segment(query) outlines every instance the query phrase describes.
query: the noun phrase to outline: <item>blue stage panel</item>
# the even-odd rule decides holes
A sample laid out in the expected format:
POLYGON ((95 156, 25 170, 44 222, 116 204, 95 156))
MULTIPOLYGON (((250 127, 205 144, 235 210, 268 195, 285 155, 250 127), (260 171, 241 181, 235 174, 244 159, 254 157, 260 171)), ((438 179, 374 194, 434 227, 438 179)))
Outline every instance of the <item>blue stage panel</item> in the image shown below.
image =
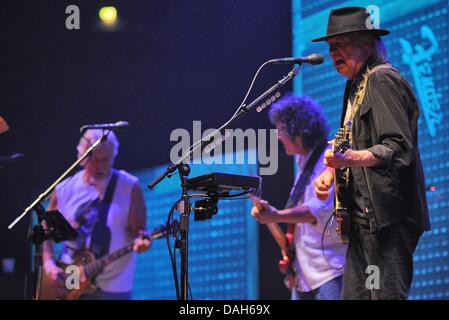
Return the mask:
MULTIPOLYGON (((190 221, 189 252, 189 278, 190 286, 194 299, 258 299, 258 224, 250 215, 252 205, 249 200, 222 200, 218 201, 218 213, 209 220, 203 221, 194 221, 192 212, 190 221)), ((173 277, 166 241, 162 239, 154 242, 150 252, 139 255, 134 282, 133 299, 176 299, 173 277)), ((180 198, 181 191, 179 178, 177 174, 170 178, 163 181, 154 189, 150 190, 145 186, 169 166, 165 165, 133 173, 138 176, 141 183, 147 205, 148 228, 150 229, 163 223, 166 219, 173 202, 180 198)), ((237 164, 233 165, 219 164, 204 165, 193 164, 190 178, 212 172, 222 172, 248 175, 257 173, 257 164, 237 164)), ((175 212, 175 218, 179 220, 179 213, 175 212)), ((178 258, 177 263, 179 272, 180 262, 178 258)))

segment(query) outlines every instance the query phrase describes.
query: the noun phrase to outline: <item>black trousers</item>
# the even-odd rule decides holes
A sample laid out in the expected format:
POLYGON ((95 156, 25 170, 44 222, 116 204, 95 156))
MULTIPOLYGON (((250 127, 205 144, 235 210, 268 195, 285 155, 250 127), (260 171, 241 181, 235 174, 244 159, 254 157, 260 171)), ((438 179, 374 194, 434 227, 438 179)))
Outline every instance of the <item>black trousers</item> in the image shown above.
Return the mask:
POLYGON ((389 225, 375 233, 370 233, 369 226, 353 222, 348 247, 342 287, 342 299, 351 300, 390 300, 407 299, 412 282, 413 272, 413 254, 423 232, 409 222, 403 221, 389 225))

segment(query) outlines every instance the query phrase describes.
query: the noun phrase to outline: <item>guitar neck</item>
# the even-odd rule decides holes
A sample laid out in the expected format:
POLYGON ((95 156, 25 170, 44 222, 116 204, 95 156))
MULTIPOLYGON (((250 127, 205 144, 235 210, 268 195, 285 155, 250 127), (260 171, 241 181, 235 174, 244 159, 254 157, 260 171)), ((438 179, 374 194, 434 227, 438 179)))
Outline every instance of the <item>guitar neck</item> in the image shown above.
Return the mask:
POLYGON ((87 277, 90 278, 98 274, 108 265, 124 256, 133 251, 134 241, 124 247, 109 254, 93 262, 86 264, 84 267, 85 272, 87 277))
POLYGON ((286 250, 288 246, 288 242, 285 234, 277 223, 268 223, 266 225, 275 240, 279 246, 281 250, 286 250))
MULTIPOLYGON (((270 232, 282 251, 285 251, 288 247, 288 240, 285 234, 277 223, 267 223, 266 225, 270 232)), ((260 199, 258 196, 252 195, 250 198, 255 206, 260 210, 264 210, 264 208, 260 201, 260 199)))
MULTIPOLYGON (((124 256, 133 251, 134 243, 132 242, 127 245, 97 260, 87 264, 84 267, 85 272, 87 277, 90 278, 98 274, 108 265, 124 256)), ((165 230, 160 230, 152 233, 149 237, 152 240, 157 239, 162 237, 166 234, 165 230)))

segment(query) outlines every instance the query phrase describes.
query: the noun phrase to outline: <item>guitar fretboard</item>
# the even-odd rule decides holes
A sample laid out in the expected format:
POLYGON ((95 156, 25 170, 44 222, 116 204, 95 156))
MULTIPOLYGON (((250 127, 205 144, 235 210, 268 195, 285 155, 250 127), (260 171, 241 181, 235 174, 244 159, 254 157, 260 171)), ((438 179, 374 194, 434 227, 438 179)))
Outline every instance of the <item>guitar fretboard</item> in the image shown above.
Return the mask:
POLYGON ((84 270, 88 278, 92 277, 96 275, 102 271, 107 265, 117 260, 127 254, 133 251, 133 243, 131 243, 126 246, 103 257, 93 262, 89 263, 84 266, 84 270))
MULTIPOLYGON (((109 264, 115 261, 129 253, 133 251, 134 241, 126 246, 103 257, 93 262, 89 263, 84 266, 84 270, 87 278, 91 278, 99 273, 109 264)), ((166 234, 165 230, 160 227, 157 231, 155 231, 149 236, 151 240, 158 239, 166 234)), ((171 226, 170 229, 171 231, 171 226)))

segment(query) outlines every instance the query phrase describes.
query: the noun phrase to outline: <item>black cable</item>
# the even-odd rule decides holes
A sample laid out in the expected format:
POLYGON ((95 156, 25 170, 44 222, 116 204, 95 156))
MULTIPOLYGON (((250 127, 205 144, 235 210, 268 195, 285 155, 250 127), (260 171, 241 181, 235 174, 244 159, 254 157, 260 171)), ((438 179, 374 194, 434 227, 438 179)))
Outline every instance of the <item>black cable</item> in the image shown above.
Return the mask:
POLYGON ((247 192, 243 193, 237 194, 231 197, 220 197, 220 199, 225 200, 244 200, 251 199, 251 193, 252 192, 247 192), (246 194, 250 194, 249 196, 243 197, 239 197, 246 194))
MULTIPOLYGON (((332 218, 334 214, 333 212, 328 219, 324 227, 321 238, 321 245, 322 253, 323 257, 327 264, 331 269, 337 270, 341 270, 344 268, 345 264, 344 263, 341 267, 337 268, 331 265, 327 258, 326 257, 324 247, 324 237, 325 233, 330 221, 332 218)), ((330 228, 329 231, 331 231, 330 228)), ((329 227, 331 227, 330 225, 329 227)))
MULTIPOLYGON (((172 267, 174 276, 175 289, 176 291, 177 299, 180 300, 180 295, 179 282, 177 274, 176 249, 176 245, 173 248, 173 252, 172 254, 171 247, 168 236, 169 233, 167 233, 167 241, 170 257, 172 263, 172 267)), ((169 216, 167 220, 167 226, 173 225, 173 216, 174 210, 179 202, 181 201, 181 199, 177 201, 176 201, 172 207, 169 213, 169 216)), ((192 290, 191 289, 190 284, 188 281, 187 284, 190 295, 191 300, 193 300, 192 290)), ((179 231, 174 233, 175 243, 179 240, 179 235, 180 235, 179 231)), ((185 272, 185 268, 181 263, 181 267, 184 272, 185 272)))
POLYGON ((202 147, 203 142, 208 141, 218 133, 221 133, 223 129, 224 129, 236 119, 238 118, 241 113, 247 112, 246 107, 246 101, 248 97, 261 70, 267 65, 273 62, 270 60, 262 64, 256 72, 251 82, 250 86, 243 99, 240 105, 229 120, 219 128, 192 144, 188 149, 181 157, 180 162, 183 162, 187 156, 190 158, 198 147, 202 147))
MULTIPOLYGON (((193 296, 189 281, 188 280, 187 278, 187 285, 189 292, 191 301, 192 299, 193 301, 193 296)), ((185 268, 183 264, 181 264, 181 267, 184 273, 186 273, 186 272, 185 268)), ((179 234, 178 232, 176 239, 174 240, 178 241, 179 239, 179 234)), ((175 247, 173 251, 175 252, 176 248, 175 250, 175 247)))
POLYGON ((219 195, 218 197, 222 199, 236 198, 237 197, 251 193, 249 192, 251 191, 247 190, 239 193, 238 193, 230 195, 219 195))
MULTIPOLYGON (((166 238, 167 246, 169 253, 172 267, 173 275, 174 282, 177 299, 178 300, 180 300, 179 282, 178 281, 177 269, 175 253, 175 245, 172 253, 170 241, 170 232, 166 232, 166 238)), ((180 200, 177 200, 172 206, 169 212, 166 223, 166 230, 169 231, 172 224, 173 213, 180 200)))
POLYGON ((210 195, 212 194, 195 194, 189 197, 209 199, 211 199, 215 198, 227 200, 235 200, 250 199, 251 196, 240 198, 237 197, 243 196, 248 194, 252 194, 253 193, 249 190, 245 190, 245 191, 238 193, 230 195, 218 194, 210 195))

